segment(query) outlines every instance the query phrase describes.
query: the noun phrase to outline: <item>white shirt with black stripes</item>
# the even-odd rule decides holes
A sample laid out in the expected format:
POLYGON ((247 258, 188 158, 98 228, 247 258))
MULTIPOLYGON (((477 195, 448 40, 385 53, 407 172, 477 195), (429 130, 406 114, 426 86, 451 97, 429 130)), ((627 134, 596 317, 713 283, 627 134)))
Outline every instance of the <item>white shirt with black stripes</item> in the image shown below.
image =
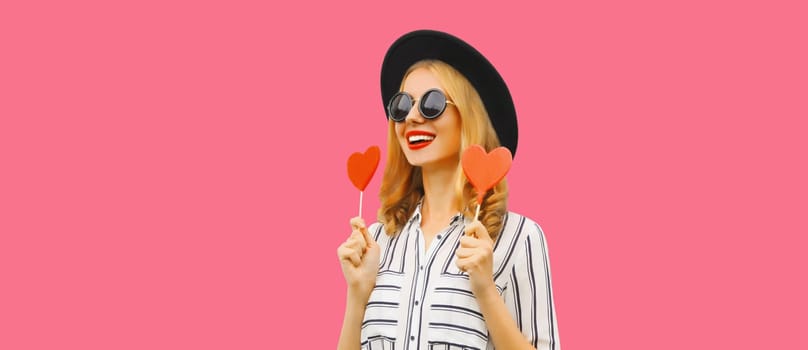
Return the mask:
MULTIPOLYGON (((413 349, 417 350, 494 349, 477 302, 471 291, 468 276, 457 268, 455 253, 467 222, 459 213, 455 216, 449 226, 437 234, 428 247, 424 247, 424 238, 420 226, 420 204, 400 233, 391 237, 385 234, 382 224, 374 223, 368 229, 381 248, 380 269, 366 309, 361 330, 361 349, 369 350, 413 349)), ((542 230, 534 221, 515 213, 508 213, 504 221, 503 230, 495 241, 493 261, 494 281, 510 313, 521 332, 536 349, 560 349, 551 284, 551 279, 547 247, 542 230)))

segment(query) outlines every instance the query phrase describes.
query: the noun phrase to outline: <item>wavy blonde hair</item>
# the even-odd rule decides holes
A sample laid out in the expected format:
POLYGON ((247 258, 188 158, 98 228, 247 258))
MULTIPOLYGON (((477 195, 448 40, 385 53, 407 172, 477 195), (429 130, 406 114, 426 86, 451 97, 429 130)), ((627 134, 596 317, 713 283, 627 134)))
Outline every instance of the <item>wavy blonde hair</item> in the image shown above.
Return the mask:
MULTIPOLYGON (((400 231, 411 216, 424 193, 421 168, 412 166, 407 160, 396 138, 394 121, 388 120, 387 162, 381 184, 380 195, 381 207, 378 213, 378 220, 383 224, 388 235, 393 235, 400 231)), ((411 66, 402 79, 402 86, 408 75, 416 69, 424 68, 434 74, 441 82, 448 99, 454 102, 461 118, 461 151, 476 143, 489 151, 501 145, 482 101, 477 92, 466 78, 454 68, 444 62, 435 60, 422 60, 411 66)), ((507 213, 507 201, 508 191, 505 178, 484 196, 480 211, 480 221, 486 228, 492 238, 496 238, 502 228, 504 217, 507 213)), ((465 217, 472 218, 476 209, 476 199, 477 193, 464 174, 458 162, 455 188, 457 205, 465 217)))

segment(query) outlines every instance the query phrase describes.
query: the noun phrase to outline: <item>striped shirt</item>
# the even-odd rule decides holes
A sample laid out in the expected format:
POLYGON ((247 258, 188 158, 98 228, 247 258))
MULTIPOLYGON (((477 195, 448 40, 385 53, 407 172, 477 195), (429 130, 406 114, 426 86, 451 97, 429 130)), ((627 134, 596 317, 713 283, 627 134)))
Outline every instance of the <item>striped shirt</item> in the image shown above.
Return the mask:
MULTIPOLYGON (((382 224, 374 223, 368 229, 381 248, 380 269, 366 308, 361 330, 361 350, 413 349, 418 350, 447 349, 494 349, 480 309, 470 287, 469 276, 457 269, 455 253, 467 222, 459 213, 452 220, 449 226, 437 234, 428 247, 424 247, 424 238, 421 228, 420 204, 400 233, 391 237, 385 234, 382 224)), ((537 349, 559 349, 558 334, 552 296, 550 271, 546 245, 541 228, 532 220, 514 213, 507 213, 502 231, 494 242, 493 267, 495 284, 517 326, 528 341, 537 349)))

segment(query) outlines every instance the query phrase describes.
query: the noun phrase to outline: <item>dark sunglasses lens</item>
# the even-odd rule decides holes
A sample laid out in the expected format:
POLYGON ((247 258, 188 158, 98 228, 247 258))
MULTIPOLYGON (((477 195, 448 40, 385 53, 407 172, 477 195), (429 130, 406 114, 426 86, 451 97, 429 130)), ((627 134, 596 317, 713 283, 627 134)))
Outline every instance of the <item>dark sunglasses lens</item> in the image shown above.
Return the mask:
POLYGON ((422 98, 420 106, 422 114, 425 118, 436 118, 443 112, 446 107, 446 99, 445 95, 441 91, 433 90, 426 93, 422 98))
POLYGON ((388 107, 390 116, 394 121, 403 121, 409 113, 412 106, 412 102, 408 95, 399 93, 394 96, 391 100, 388 107))

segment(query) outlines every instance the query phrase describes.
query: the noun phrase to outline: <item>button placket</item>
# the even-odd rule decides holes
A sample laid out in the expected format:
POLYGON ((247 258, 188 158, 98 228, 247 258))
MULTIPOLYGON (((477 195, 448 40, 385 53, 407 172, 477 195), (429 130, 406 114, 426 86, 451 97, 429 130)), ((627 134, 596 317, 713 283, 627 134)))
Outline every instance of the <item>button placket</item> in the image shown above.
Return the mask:
MULTIPOLYGON (((443 239, 447 237, 455 225, 456 217, 449 227, 437 234, 428 247, 423 244, 423 232, 420 228, 420 221, 415 221, 414 228, 421 243, 417 248, 420 252, 421 264, 418 265, 415 271, 416 276, 414 290, 415 296, 411 299, 414 305, 413 309, 412 320, 420 320, 424 306, 428 304, 425 300, 427 297, 425 281, 430 271, 425 268, 437 255, 437 251, 443 239)), ((408 347, 412 349, 418 348, 421 341, 414 343, 417 338, 421 337, 419 326, 420 322, 415 321, 410 324, 408 332, 410 343, 408 347)))
MULTIPOLYGON (((415 296, 414 301, 413 320, 420 319, 423 309, 423 305, 418 298, 419 295, 423 295, 424 284, 425 277, 428 271, 425 271, 425 265, 429 258, 431 250, 430 247, 424 247, 422 258, 424 259, 424 263, 420 264, 416 273, 415 296)), ((418 322, 412 322, 409 332, 410 336, 410 341, 415 341, 417 335, 419 335, 418 322)), ((420 228, 416 228, 419 237, 423 237, 423 233, 420 228)), ((417 344, 411 344, 411 347, 417 347, 417 344)))

